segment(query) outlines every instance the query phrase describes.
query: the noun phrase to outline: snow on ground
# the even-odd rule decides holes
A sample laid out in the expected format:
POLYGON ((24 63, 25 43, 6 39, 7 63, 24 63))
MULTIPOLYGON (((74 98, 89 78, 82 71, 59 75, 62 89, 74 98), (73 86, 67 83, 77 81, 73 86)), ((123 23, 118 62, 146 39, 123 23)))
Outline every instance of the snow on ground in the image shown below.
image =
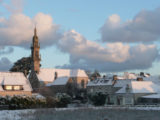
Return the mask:
MULTIPOLYGON (((151 106, 134 106, 136 107, 130 106, 131 107, 123 106, 107 106, 103 107, 89 107, 73 108, 57 108, 53 109, 55 108, 47 109, 35 109, 19 110, 1 110, 0 113, 0 120, 33 120, 34 118, 38 116, 38 117, 42 114, 47 116, 51 114, 53 111, 57 116, 54 116, 58 118, 58 113, 59 114, 62 115, 60 114, 66 113, 64 112, 70 113, 71 117, 74 110, 74 112, 76 111, 80 111, 85 113, 86 115, 86 111, 87 112, 91 113, 93 110, 104 111, 113 111, 117 110, 122 112, 128 110, 132 110, 136 112, 137 110, 141 110, 144 114, 146 110, 147 114, 150 111, 160 112, 160 106, 155 107, 151 106)), ((115 112, 111 113, 111 114, 115 114, 113 113, 115 112)), ((134 115, 134 112, 133 113, 134 115)))
POLYGON ((36 110, 29 109, 31 110, 0 110, 0 120, 21 120, 22 117, 20 116, 23 114, 27 114, 32 113, 36 110))

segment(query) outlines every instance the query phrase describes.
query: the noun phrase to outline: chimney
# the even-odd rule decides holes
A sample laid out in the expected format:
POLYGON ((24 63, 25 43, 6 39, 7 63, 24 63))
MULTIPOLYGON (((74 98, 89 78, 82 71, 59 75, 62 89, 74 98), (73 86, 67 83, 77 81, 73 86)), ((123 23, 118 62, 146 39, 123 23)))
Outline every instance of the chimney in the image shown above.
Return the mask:
POLYGON ((141 77, 137 77, 137 81, 143 81, 143 78, 141 77))
POLYGON ((118 80, 117 75, 113 75, 112 84, 113 85, 115 85, 117 81, 118 80))
POLYGON ((144 77, 144 72, 140 72, 140 76, 144 77))
POLYGON ((113 75, 113 81, 119 80, 118 79, 117 75, 113 75))
POLYGON ((129 93, 130 91, 130 87, 128 83, 126 86, 126 93, 129 93))
POLYGON ((58 73, 56 71, 55 73, 54 79, 55 81, 58 77, 58 73))

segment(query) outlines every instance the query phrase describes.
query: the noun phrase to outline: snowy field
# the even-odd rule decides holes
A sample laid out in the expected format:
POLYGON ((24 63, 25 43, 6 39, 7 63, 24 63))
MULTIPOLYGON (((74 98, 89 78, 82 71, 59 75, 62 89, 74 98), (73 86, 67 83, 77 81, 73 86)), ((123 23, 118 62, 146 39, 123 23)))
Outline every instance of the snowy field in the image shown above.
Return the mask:
POLYGON ((160 120, 160 107, 91 107, 87 108, 66 108, 50 109, 46 109, 28 110, 4 110, 0 111, 0 120, 160 120))

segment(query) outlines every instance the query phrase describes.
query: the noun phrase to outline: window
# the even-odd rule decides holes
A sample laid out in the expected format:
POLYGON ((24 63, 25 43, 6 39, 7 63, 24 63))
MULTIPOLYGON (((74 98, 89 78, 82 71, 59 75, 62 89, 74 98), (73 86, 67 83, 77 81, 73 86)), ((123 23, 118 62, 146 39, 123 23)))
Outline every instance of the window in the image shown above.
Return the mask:
POLYGON ((16 90, 20 90, 20 86, 13 86, 13 89, 16 90))
POLYGON ((85 88, 85 81, 83 79, 81 82, 81 87, 84 88, 85 88))
POLYGON ((5 89, 8 90, 12 90, 12 86, 5 86, 5 89))
POLYGON ((10 91, 8 90, 12 91, 23 90, 23 87, 20 85, 4 85, 3 88, 5 90, 7 90, 10 91))

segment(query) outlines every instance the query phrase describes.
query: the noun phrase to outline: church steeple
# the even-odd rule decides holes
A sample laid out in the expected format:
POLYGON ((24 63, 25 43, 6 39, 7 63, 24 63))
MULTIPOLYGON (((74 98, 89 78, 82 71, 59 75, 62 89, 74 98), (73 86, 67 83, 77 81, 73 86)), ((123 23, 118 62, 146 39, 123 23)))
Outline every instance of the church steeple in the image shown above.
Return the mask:
POLYGON ((34 31, 34 36, 37 36, 37 30, 35 26, 34 31))
POLYGON ((37 30, 35 26, 34 30, 34 34, 32 42, 31 51, 32 63, 32 67, 34 68, 32 68, 35 72, 39 73, 40 69, 40 59, 41 61, 39 53, 40 47, 38 38, 37 34, 37 30))

